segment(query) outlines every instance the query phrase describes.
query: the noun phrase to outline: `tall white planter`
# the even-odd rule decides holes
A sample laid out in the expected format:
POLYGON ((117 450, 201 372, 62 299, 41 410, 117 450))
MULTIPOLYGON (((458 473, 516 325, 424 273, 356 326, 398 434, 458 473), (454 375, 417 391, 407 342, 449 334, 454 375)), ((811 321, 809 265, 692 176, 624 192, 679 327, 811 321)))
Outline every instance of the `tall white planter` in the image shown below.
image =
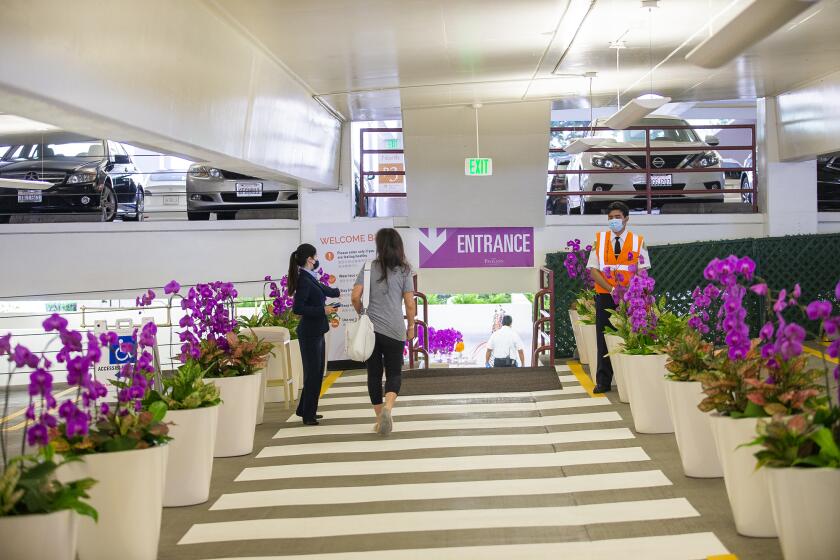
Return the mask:
POLYGON ((298 338, 290 341, 290 347, 289 345, 292 368, 292 373, 293 383, 295 390, 294 400, 298 399, 298 394, 303 386, 303 368, 300 347, 298 338))
POLYGON ((708 415, 697 408, 705 396, 702 391, 702 384, 698 382, 682 382, 665 379, 665 387, 668 406, 683 467, 686 476, 701 478, 712 478, 724 476, 717 452, 708 415))
POLYGON ((56 512, 45 514, 0 517, 0 553, 4 559, 15 560, 75 560, 77 549, 77 534, 78 516, 71 510, 62 510, 56 512))
POLYGON ((626 387, 629 395, 631 411, 636 431, 640 433, 670 433, 674 431, 665 395, 664 378, 666 371, 665 366, 668 356, 664 354, 644 355, 636 355, 622 354, 621 359, 626 387))
POLYGON ((215 457, 229 457, 247 455, 253 451, 254 435, 257 415, 258 393, 261 383, 261 375, 246 375, 244 376, 206 379, 205 382, 212 382, 219 388, 222 402, 219 408, 218 423, 214 454, 215 457))
POLYGON ((777 536, 766 478, 766 469, 756 470, 755 447, 738 447, 756 438, 757 418, 734 419, 714 413, 709 416, 722 467, 726 489, 738 533, 750 537, 773 537, 777 536))
POLYGON ((257 389, 257 400, 255 425, 261 425, 264 421, 265 397, 267 386, 267 376, 264 369, 256 373, 260 377, 257 389))
MULTIPOLYGON (((62 466, 57 473, 62 483, 87 477, 99 481, 88 492, 90 496, 89 504, 98 511, 98 523, 87 517, 79 518, 78 560, 155 560, 158 556, 164 483, 168 450, 168 445, 163 445, 140 450, 85 455, 84 460, 62 466)), ((44 541, 49 540, 50 535, 45 535, 44 541)))
POLYGON ((816 468, 764 468, 768 484, 774 519, 785 560, 835 560, 840 558, 840 532, 837 528, 837 523, 840 518, 840 469, 816 468))
POLYGON ((265 391, 264 402, 285 402, 284 389, 283 385, 286 379, 291 377, 291 371, 287 372, 286 353, 288 349, 287 343, 290 339, 290 331, 284 327, 256 327, 251 329, 256 336, 274 345, 273 352, 269 355, 267 365, 264 371, 265 375, 264 383, 267 387, 265 391))
POLYGON ((597 383, 596 377, 597 371, 597 333, 595 324, 589 325, 581 323, 580 326, 582 337, 586 351, 588 364, 590 373, 593 383, 597 383))
POLYGON ((623 346, 623 339, 617 335, 605 334, 605 340, 608 351, 610 354, 610 359, 613 371, 615 383, 618 389, 619 400, 623 403, 630 403, 624 379, 624 376, 622 356, 619 351, 623 346))
POLYGON ((187 410, 169 410, 166 415, 166 421, 171 422, 169 434, 173 439, 169 443, 169 457, 166 471, 164 497, 163 503, 164 507, 173 507, 199 504, 208 501, 213 465, 213 459, 220 405, 187 410))
POLYGON ((579 316, 576 310, 569 310, 569 315, 579 359, 582 364, 588 364, 589 361, 581 331, 581 326, 579 316))

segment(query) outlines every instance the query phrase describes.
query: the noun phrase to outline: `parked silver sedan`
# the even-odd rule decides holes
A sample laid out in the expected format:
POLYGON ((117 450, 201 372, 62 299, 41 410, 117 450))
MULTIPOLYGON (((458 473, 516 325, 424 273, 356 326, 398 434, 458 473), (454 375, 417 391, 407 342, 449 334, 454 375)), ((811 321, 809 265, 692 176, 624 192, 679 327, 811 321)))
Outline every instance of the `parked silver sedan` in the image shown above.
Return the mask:
POLYGON ((295 208, 298 204, 298 191, 296 187, 275 181, 266 180, 212 167, 205 163, 197 163, 189 167, 186 182, 187 204, 187 215, 189 220, 208 220, 211 213, 215 213, 219 220, 230 220, 235 219, 237 211, 244 210, 295 208))

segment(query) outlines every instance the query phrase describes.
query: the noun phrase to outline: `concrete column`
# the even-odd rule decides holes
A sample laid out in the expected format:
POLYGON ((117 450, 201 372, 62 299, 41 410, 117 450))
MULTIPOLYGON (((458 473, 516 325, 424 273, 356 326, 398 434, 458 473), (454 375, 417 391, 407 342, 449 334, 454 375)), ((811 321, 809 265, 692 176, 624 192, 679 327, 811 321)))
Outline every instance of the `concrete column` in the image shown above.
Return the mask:
POLYGON ((776 98, 761 98, 757 103, 758 178, 759 194, 759 206, 765 216, 765 234, 769 236, 779 236, 801 234, 816 234, 818 227, 816 177, 816 159, 806 159, 802 161, 782 161, 780 155, 781 133, 778 118, 778 104, 776 98))

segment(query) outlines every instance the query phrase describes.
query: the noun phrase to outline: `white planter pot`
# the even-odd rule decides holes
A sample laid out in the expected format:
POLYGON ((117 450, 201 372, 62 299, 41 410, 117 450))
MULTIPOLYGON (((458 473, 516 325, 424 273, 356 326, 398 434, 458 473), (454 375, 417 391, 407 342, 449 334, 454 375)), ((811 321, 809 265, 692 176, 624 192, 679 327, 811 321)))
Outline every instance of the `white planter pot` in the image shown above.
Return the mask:
POLYGON ((98 511, 98 523, 87 517, 79 518, 78 560, 155 560, 158 556, 164 483, 168 450, 168 445, 163 445, 146 449, 86 455, 83 461, 70 463, 59 469, 58 478, 63 482, 89 477, 99 481, 88 492, 90 496, 89 504, 98 511))
POLYGON ((283 383, 285 378, 291 378, 291 372, 286 373, 286 358, 285 353, 289 350, 285 342, 290 340, 289 330, 283 327, 257 327, 250 329, 260 338, 271 343, 274 347, 272 352, 269 356, 265 372, 265 383, 267 387, 265 391, 264 402, 285 402, 283 383))
POLYGON ((292 376, 295 393, 294 400, 298 399, 298 395, 303 386, 303 368, 300 348, 298 338, 290 341, 290 353, 292 368, 292 376))
POLYGON ((53 513, 43 514, 0 517, 0 550, 4 559, 13 560, 76 560, 78 516, 71 510, 62 510, 53 513))
POLYGON ((668 406, 673 424, 677 443, 685 475, 700 478, 714 478, 723 476, 723 472, 720 464, 708 415, 697 408, 705 396, 700 382, 682 382, 665 379, 665 387, 668 406))
POLYGON ((267 386, 267 376, 264 369, 256 373, 260 378, 259 383, 256 389, 257 393, 257 401, 255 423, 257 425, 264 423, 265 397, 267 386))
POLYGON ((586 351, 590 375, 594 383, 596 383, 597 365, 597 333, 595 325, 588 325, 581 323, 580 326, 582 337, 586 351))
POLYGON ((214 457, 229 457, 247 455, 253 451, 254 435, 257 415, 258 391, 261 385, 261 375, 247 375, 235 377, 206 379, 205 381, 214 383, 220 390, 222 403, 219 407, 217 432, 214 453, 214 457))
POLYGON ((163 506, 170 507, 193 505, 208 501, 213 465, 213 459, 220 405, 188 410, 171 410, 166 413, 165 422, 171 422, 169 434, 173 439, 168 443, 169 455, 166 473, 163 506))
POLYGON ((766 479, 766 469, 756 470, 755 447, 738 447, 755 439, 756 435, 757 418, 734 419, 714 413, 709 416, 723 472, 726 489, 738 533, 750 537, 777 537, 766 479))
POLYGON ((612 367, 614 376, 614 382, 618 389, 619 400, 623 403, 630 403, 624 379, 622 356, 618 351, 623 347, 623 339, 615 335, 605 334, 605 340, 610 357, 612 367))
POLYGON ((840 517, 840 469, 816 468, 764 468, 769 490, 774 520, 785 560, 835 560, 840 557, 840 533, 837 529, 837 521, 840 517))
POLYGON ((622 354, 621 362, 635 428, 638 433, 670 433, 674 431, 665 395, 664 378, 666 371, 665 366, 668 356, 664 354, 646 355, 636 355, 622 354))
POLYGON ((570 310, 569 315, 579 359, 582 364, 588 364, 588 358, 583 337, 581 331, 581 327, 578 313, 574 310, 570 310))

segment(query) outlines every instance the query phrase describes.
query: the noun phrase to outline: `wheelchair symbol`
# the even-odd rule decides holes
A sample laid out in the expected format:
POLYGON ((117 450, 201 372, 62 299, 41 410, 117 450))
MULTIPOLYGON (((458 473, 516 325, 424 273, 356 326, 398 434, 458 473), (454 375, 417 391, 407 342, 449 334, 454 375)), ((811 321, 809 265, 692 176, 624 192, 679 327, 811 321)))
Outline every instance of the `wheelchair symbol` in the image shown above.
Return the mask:
POLYGON ((122 348, 123 344, 130 344, 133 348, 136 344, 136 341, 133 336, 130 335, 126 336, 120 336, 117 343, 110 348, 110 364, 121 364, 132 363, 135 358, 135 353, 126 351, 122 348))

